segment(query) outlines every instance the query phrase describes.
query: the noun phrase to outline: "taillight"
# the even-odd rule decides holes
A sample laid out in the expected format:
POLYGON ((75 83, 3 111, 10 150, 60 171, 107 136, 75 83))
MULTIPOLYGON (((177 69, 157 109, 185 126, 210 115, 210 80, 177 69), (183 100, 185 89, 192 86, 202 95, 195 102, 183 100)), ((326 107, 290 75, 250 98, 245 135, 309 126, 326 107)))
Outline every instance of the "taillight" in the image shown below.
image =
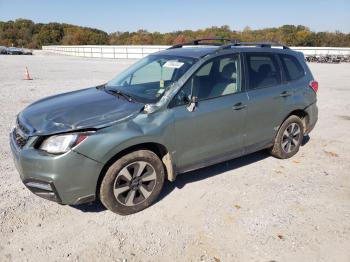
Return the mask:
POLYGON ((318 90, 318 82, 314 80, 310 82, 309 85, 315 92, 316 94, 318 90))

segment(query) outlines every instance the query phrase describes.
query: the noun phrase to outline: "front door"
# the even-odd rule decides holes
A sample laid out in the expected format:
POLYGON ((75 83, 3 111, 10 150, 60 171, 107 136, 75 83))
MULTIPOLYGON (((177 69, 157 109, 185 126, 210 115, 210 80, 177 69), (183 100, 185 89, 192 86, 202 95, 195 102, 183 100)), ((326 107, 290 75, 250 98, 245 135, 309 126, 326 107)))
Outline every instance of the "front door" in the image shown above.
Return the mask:
POLYGON ((231 158, 242 153, 244 148, 243 141, 243 135, 246 113, 247 96, 245 92, 241 92, 241 66, 239 55, 235 54, 231 54, 214 58, 208 61, 189 79, 175 98, 172 108, 175 120, 175 134, 176 150, 175 154, 177 168, 180 172, 189 170, 231 158), (189 111, 188 103, 191 97, 196 96, 199 101, 193 111, 189 111))

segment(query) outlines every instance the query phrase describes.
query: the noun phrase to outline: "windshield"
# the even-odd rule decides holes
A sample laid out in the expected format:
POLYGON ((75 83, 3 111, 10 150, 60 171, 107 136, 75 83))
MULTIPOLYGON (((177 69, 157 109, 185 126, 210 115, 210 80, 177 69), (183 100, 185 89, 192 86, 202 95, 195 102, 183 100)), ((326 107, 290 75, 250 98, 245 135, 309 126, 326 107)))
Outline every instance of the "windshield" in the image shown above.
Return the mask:
POLYGON ((106 90, 119 91, 128 95, 138 101, 146 103, 152 103, 158 101, 168 87, 177 80, 195 63, 195 59, 189 58, 160 55, 149 55, 136 63, 130 67, 125 71, 106 84, 106 90))

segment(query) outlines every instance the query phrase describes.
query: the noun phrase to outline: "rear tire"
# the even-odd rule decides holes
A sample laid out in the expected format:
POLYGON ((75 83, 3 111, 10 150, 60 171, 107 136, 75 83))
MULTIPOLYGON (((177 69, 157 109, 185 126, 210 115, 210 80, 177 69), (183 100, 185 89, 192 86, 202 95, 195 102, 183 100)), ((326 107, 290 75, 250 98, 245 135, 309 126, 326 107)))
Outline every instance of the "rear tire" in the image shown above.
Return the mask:
POLYGON ((148 207, 153 204, 161 192, 164 182, 164 170, 163 163, 156 154, 148 150, 139 150, 125 155, 112 164, 108 169, 101 183, 100 190, 100 200, 105 207, 115 213, 122 215, 129 215, 140 211, 148 207))
POLYGON ((271 155, 278 158, 282 159, 286 159, 292 157, 298 152, 303 139, 304 133, 304 129, 302 121, 300 118, 294 115, 291 115, 284 121, 280 127, 278 132, 275 138, 274 144, 270 151, 271 155))

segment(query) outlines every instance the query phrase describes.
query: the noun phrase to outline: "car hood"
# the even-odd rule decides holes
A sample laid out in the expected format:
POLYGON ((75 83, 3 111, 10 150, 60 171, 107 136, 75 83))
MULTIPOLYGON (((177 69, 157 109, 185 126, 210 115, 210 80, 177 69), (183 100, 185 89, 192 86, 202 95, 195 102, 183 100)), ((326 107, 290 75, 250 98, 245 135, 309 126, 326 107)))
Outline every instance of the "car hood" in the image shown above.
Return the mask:
POLYGON ((145 104, 127 101, 124 97, 115 96, 105 92, 103 88, 96 88, 95 87, 49 97, 38 101, 30 105, 21 112, 18 117, 18 121, 23 125, 28 128, 30 135, 46 135, 84 129, 105 127, 137 114, 142 110, 145 104))

